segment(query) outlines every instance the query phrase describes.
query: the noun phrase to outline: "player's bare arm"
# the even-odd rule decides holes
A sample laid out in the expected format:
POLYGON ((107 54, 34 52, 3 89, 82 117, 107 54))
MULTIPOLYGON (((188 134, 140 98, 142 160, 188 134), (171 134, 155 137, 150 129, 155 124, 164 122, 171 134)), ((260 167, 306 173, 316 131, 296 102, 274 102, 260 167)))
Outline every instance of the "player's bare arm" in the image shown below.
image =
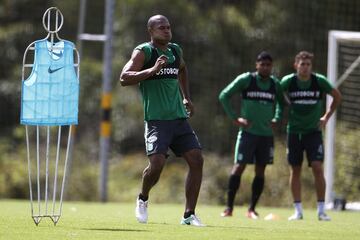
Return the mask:
POLYGON ((144 64, 145 56, 144 52, 138 49, 134 50, 131 58, 126 64, 123 69, 120 76, 120 82, 122 86, 134 85, 139 83, 139 82, 144 80, 155 74, 157 72, 165 65, 167 61, 167 57, 163 55, 160 56, 153 67, 147 69, 141 70, 144 64))
POLYGON ((191 101, 190 96, 188 80, 188 73, 187 68, 185 62, 181 56, 181 61, 179 69, 179 80, 180 86, 183 96, 183 103, 186 107, 188 112, 189 112, 190 117, 194 115, 194 107, 191 101))
POLYGON ((320 119, 320 127, 324 128, 327 122, 331 116, 335 111, 338 105, 340 104, 341 100, 341 94, 338 90, 334 88, 330 93, 330 94, 332 97, 332 103, 331 103, 329 108, 326 112, 320 119))

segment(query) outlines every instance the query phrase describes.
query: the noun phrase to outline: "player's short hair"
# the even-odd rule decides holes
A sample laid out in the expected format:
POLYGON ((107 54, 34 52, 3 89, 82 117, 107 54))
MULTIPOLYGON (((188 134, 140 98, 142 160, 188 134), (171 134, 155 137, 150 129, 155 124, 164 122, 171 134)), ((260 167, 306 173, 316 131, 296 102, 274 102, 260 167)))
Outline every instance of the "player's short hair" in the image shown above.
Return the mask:
POLYGON ((148 29, 152 29, 156 23, 160 21, 160 20, 164 20, 168 21, 168 20, 165 16, 161 15, 155 15, 151 17, 150 17, 147 23, 147 27, 148 29))
POLYGON ((314 54, 307 51, 300 51, 295 57, 295 63, 297 63, 301 60, 303 60, 308 59, 312 61, 313 57, 314 59, 314 54))
POLYGON ((271 55, 267 52, 265 51, 263 51, 259 54, 258 55, 256 59, 256 62, 259 62, 265 60, 269 60, 271 63, 273 60, 273 59, 271 55))

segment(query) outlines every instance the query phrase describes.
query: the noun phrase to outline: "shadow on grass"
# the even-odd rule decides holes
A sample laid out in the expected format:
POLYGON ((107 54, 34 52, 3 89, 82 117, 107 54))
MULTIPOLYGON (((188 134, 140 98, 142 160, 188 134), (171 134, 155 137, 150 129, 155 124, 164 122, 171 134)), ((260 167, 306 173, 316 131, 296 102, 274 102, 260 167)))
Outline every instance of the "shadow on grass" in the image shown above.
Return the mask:
POLYGON ((119 232, 149 232, 149 230, 132 229, 115 228, 82 228, 82 230, 98 231, 102 231, 119 232))
POLYGON ((257 230, 264 229, 261 227, 251 227, 245 226, 247 227, 241 226, 233 226, 215 225, 207 225, 204 227, 198 227, 186 225, 177 224, 165 223, 158 223, 152 222, 154 223, 148 223, 148 225, 160 225, 177 226, 182 227, 187 228, 185 227, 191 228, 195 228, 204 229, 208 228, 231 229, 259 229, 257 230))

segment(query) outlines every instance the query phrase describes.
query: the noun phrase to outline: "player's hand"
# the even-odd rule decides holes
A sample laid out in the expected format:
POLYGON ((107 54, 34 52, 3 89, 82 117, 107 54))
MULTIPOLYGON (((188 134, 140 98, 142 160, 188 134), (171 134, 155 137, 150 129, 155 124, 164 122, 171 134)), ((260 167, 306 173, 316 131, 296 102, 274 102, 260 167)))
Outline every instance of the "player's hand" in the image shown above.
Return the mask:
POLYGON ((234 120, 234 124, 240 127, 246 128, 250 127, 251 124, 250 121, 246 120, 248 119, 242 118, 236 118, 238 119, 234 120))
POLYGON ((158 57, 156 61, 154 66, 152 67, 154 72, 155 73, 156 73, 167 64, 168 57, 164 55, 162 55, 158 57))
POLYGON ((275 118, 271 120, 270 125, 273 130, 277 130, 276 129, 278 126, 278 122, 275 118))
POLYGON ((185 106, 189 116, 192 117, 194 114, 194 106, 192 102, 190 101, 192 100, 187 99, 183 99, 183 103, 185 106))
POLYGON ((319 122, 319 126, 321 129, 325 128, 326 125, 328 121, 328 118, 325 114, 324 116, 320 118, 319 122))

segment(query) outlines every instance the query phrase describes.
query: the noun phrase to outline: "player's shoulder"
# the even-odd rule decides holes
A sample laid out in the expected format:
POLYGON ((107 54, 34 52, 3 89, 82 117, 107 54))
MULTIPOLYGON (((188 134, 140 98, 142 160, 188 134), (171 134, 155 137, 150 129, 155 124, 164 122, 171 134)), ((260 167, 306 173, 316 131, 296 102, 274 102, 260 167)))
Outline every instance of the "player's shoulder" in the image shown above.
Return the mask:
POLYGON ((330 81, 326 78, 327 77, 323 75, 318 73, 313 73, 316 77, 317 82, 321 88, 327 92, 330 92, 334 87, 332 83, 330 83, 330 81))
POLYGON ((291 80, 295 77, 296 74, 294 73, 290 73, 292 74, 288 74, 282 77, 281 82, 287 82, 291 80))
POLYGON ((168 45, 169 47, 174 48, 179 55, 182 55, 182 49, 179 44, 171 42, 169 42, 168 45))
POLYGON ((240 74, 236 77, 238 78, 245 79, 250 79, 253 75, 253 73, 251 72, 245 72, 240 74))
POLYGON ((149 52, 150 50, 151 52, 152 46, 149 42, 146 42, 142 43, 136 46, 134 50, 139 50, 149 52))
POLYGON ((168 46, 181 49, 180 45, 176 43, 172 42, 170 42, 169 41, 168 46))
POLYGON ((152 51, 153 46, 149 43, 151 42, 145 42, 140 44, 134 48, 134 52, 137 51, 141 51, 145 56, 145 62, 148 62, 149 61, 151 57, 152 51))
POLYGON ((323 81, 328 81, 328 80, 325 75, 323 75, 319 73, 313 73, 316 77, 318 80, 323 81))
POLYGON ((280 81, 276 76, 272 75, 271 74, 270 79, 276 84, 280 83, 280 81))
POLYGON ((238 84, 245 84, 245 85, 249 84, 251 79, 252 79, 252 73, 250 72, 246 72, 242 73, 236 76, 234 80, 232 81, 235 82, 238 84))

